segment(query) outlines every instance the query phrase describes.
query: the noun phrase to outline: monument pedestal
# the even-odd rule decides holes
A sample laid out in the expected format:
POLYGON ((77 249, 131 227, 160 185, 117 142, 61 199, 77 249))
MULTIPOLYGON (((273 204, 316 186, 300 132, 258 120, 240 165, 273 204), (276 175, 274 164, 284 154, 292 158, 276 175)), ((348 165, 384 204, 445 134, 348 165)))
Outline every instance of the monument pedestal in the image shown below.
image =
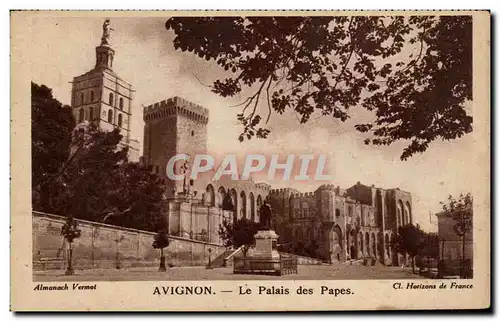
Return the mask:
POLYGON ((279 236, 272 230, 265 230, 263 231, 258 231, 255 237, 256 244, 253 254, 254 257, 265 258, 279 259, 280 256, 277 250, 277 243, 279 236))
POLYGON ((260 230, 255 236, 256 245, 252 252, 249 250, 246 257, 234 259, 234 273, 239 274, 266 274, 281 275, 281 260, 279 252, 277 250, 277 241, 279 237, 273 230, 260 230))

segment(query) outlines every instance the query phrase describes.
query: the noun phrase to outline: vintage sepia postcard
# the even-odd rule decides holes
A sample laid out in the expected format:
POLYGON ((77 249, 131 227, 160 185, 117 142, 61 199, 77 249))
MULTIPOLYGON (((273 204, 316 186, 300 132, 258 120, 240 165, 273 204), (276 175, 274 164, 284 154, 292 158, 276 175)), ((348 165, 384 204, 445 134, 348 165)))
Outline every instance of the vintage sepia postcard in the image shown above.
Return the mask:
POLYGON ((11 189, 11 310, 22 311, 281 311, 489 309, 490 298, 490 12, 483 11, 11 11, 11 189))

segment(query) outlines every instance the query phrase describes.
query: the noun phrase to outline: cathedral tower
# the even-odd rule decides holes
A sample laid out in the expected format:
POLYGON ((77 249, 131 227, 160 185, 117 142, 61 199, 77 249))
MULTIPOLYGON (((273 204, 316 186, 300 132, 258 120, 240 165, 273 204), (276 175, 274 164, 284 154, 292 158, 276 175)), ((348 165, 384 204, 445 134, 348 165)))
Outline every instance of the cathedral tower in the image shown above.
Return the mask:
POLYGON ((132 85, 120 78, 113 70, 113 64, 115 53, 109 42, 112 29, 110 25, 110 21, 106 20, 103 25, 103 32, 100 45, 96 47, 95 52, 96 56, 95 65, 93 69, 82 75, 73 78, 72 87, 71 106, 77 125, 85 121, 96 123, 102 130, 111 131, 118 126, 123 137, 121 145, 129 147, 129 158, 132 160, 138 160, 138 141, 131 139, 130 131, 131 129, 132 105, 134 91, 132 85))

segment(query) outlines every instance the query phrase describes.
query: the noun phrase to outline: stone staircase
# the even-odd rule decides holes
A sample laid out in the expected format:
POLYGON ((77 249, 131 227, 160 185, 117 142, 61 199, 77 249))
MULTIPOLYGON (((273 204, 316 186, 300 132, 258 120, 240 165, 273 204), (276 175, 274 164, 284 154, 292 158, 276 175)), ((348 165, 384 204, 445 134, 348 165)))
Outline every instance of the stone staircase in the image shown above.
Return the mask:
MULTIPOLYGON (((225 251, 217 257, 211 262, 211 268, 219 268, 231 266, 233 265, 233 261, 232 258, 236 255, 241 252, 242 248, 241 246, 240 248, 236 249, 227 250, 225 251)), ((208 263, 207 266, 208 268, 208 263)))
POLYGON ((65 240, 64 238, 62 245, 54 250, 49 248, 42 251, 38 251, 37 255, 33 259, 33 270, 45 270, 64 269, 66 265, 65 246, 65 240))

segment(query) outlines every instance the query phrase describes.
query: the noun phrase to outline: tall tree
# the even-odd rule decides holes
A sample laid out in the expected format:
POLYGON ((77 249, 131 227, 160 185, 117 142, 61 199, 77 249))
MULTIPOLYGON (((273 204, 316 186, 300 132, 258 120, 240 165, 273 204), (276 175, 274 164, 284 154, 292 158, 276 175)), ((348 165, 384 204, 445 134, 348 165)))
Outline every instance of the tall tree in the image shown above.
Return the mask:
POLYGON ((127 149, 116 149, 122 137, 117 129, 110 132, 101 131, 95 124, 80 124, 75 128, 70 156, 63 166, 59 175, 55 178, 64 188, 64 192, 59 195, 57 207, 53 209, 57 214, 67 215, 71 214, 77 218, 100 221, 109 210, 113 209, 112 197, 120 188, 119 182, 123 178, 119 175, 121 166, 127 162, 127 149))
POLYGON ((412 223, 399 227, 397 236, 395 240, 396 244, 395 245, 398 253, 406 254, 405 253, 410 255, 412 262, 412 272, 415 273, 415 257, 420 254, 422 250, 425 246, 426 237, 425 232, 421 229, 419 225, 413 225, 412 223))
POLYGON ((74 275, 74 270, 72 265, 73 255, 72 245, 73 241, 81 236, 81 231, 78 226, 78 222, 70 214, 67 218, 61 229, 61 234, 68 242, 68 255, 67 259, 68 263, 67 269, 65 273, 67 275, 74 275))
POLYGON ((373 112, 374 120, 354 126, 358 131, 367 133, 366 144, 389 145, 401 139, 408 143, 400 158, 404 160, 416 153, 425 151, 434 139, 448 140, 457 138, 471 131, 472 117, 466 113, 465 104, 472 99, 472 16, 351 16, 307 17, 174 17, 166 20, 166 28, 173 30, 176 36, 173 43, 175 49, 192 52, 202 58, 213 61, 229 73, 227 78, 216 79, 211 87, 213 92, 223 97, 235 96, 247 88, 253 92, 240 104, 242 110, 237 119, 243 128, 238 140, 267 137, 269 130, 262 122, 267 123, 272 113, 282 114, 289 109, 294 111, 301 123, 306 123, 314 113, 346 121, 350 116, 350 108, 360 106, 373 112), (259 105, 262 101, 268 107, 261 110, 259 105))
POLYGON ((447 202, 441 202, 442 206, 442 213, 453 219, 455 223, 453 229, 456 235, 460 237, 462 241, 461 262, 461 277, 465 278, 468 271, 466 271, 465 253, 466 249, 466 237, 472 232, 473 222, 473 196, 469 193, 466 194, 460 194, 458 200, 449 194, 447 202))
POLYGON ((127 162, 127 148, 119 148, 118 145, 122 137, 118 129, 108 132, 101 131, 95 126, 91 124, 76 129, 75 137, 81 135, 86 138, 73 151, 70 162, 60 179, 65 187, 65 192, 62 197, 58 210, 64 213, 70 213, 79 218, 127 227, 152 231, 157 231, 162 223, 162 211, 164 188, 164 183, 151 170, 137 163, 127 162))
POLYGON ((245 218, 243 218, 238 220, 233 223, 229 220, 224 220, 222 224, 219 227, 219 235, 223 242, 224 246, 228 247, 233 246, 234 248, 238 248, 244 246, 242 250, 245 257, 250 245, 255 244, 255 235, 258 231, 260 227, 259 223, 251 221, 245 218))
POLYGON ((53 97, 52 90, 44 85, 40 85, 31 82, 31 100, 32 108, 31 112, 32 140, 32 202, 34 210, 45 211, 49 211, 54 206, 51 202, 57 194, 61 192, 62 187, 54 182, 53 178, 59 171, 69 156, 71 140, 71 134, 75 124, 69 106, 65 106, 53 97))

